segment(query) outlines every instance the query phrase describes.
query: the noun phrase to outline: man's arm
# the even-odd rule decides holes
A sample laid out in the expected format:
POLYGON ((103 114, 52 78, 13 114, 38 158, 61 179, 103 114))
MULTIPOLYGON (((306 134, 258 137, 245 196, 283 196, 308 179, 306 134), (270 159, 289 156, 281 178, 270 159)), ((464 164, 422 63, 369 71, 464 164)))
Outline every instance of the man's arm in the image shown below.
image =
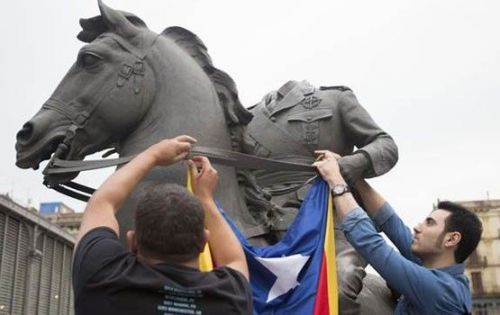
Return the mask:
POLYGON ((376 224, 387 236, 399 250, 403 256, 419 264, 421 263, 419 259, 414 256, 411 251, 411 246, 413 239, 413 235, 410 228, 404 224, 404 223, 381 195, 364 180, 359 180, 356 184, 356 188, 360 195, 364 205, 364 209, 370 216, 376 224))
POLYGON ((213 196, 217 187, 218 177, 217 172, 212 166, 206 157, 194 157, 190 164, 190 169, 193 181, 193 190, 195 194, 199 199, 205 211, 205 225, 209 232, 209 243, 212 256, 216 266, 226 266, 241 272, 248 281, 249 273, 244 252, 239 241, 226 221, 223 217, 215 204, 213 196))
MULTIPOLYGON (((402 221, 382 196, 377 192, 364 180, 360 180, 355 184, 367 212, 378 226, 382 230, 398 249, 404 257, 420 264, 420 260, 411 253, 411 244, 413 240, 413 236, 411 231, 402 221)), ((323 177, 328 183, 332 187, 337 184, 347 184, 340 172, 338 162, 340 156, 329 151, 320 150, 315 153, 324 155, 324 160, 315 163, 323 177)), ((338 218, 343 218, 346 209, 353 209, 359 206, 351 194, 345 194, 334 199, 338 218)))
MULTIPOLYGON (((402 294, 414 304, 424 309, 428 307, 429 312, 433 311, 437 299, 444 295, 451 296, 456 296, 456 289, 433 272, 405 258, 388 245, 385 241, 376 231, 370 219, 364 211, 360 208, 351 194, 346 193, 334 198, 335 207, 338 217, 343 221, 342 226, 347 239, 360 254, 387 282, 390 286, 402 294)), ((328 151, 316 151, 325 157, 314 164, 324 179, 331 186, 345 184, 345 180, 341 176, 337 160, 340 156, 328 151)), ((382 196, 373 195, 369 201, 372 207, 382 202, 382 196)), ((375 190, 367 189, 370 194, 375 190)))
POLYGON ((398 159, 398 148, 391 136, 379 127, 370 115, 359 103, 354 94, 350 91, 344 91, 340 96, 339 107, 346 130, 347 136, 354 144, 359 149, 354 154, 342 157, 339 162, 343 177, 351 184, 362 178, 379 176, 389 171, 396 163, 398 159))
POLYGON ((76 241, 75 248, 82 237, 89 231, 97 227, 109 227, 119 236, 119 227, 115 215, 116 212, 134 188, 151 169, 156 165, 169 165, 179 161, 186 157, 190 151, 191 145, 196 140, 188 136, 179 136, 179 137, 164 140, 150 147, 138 155, 132 160, 111 175, 99 188, 92 196, 87 204, 76 241))
POLYGON ((363 179, 356 181, 355 186, 362 200, 364 206, 364 210, 372 217, 375 217, 379 211, 386 202, 386 200, 375 190, 363 179))

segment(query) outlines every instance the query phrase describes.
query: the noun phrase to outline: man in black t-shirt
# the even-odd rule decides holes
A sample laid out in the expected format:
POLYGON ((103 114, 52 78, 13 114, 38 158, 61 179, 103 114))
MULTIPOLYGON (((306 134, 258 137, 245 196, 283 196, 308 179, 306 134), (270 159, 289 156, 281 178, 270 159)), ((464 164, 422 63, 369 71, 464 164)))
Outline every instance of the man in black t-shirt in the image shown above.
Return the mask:
POLYGON ((244 254, 239 242, 215 205, 213 197, 218 181, 217 173, 206 157, 196 157, 189 161, 195 197, 181 186, 168 184, 151 187, 139 204, 135 216, 135 230, 127 232, 128 250, 118 241, 119 227, 114 214, 141 179, 156 165, 169 165, 186 158, 195 139, 187 136, 164 140, 152 146, 110 176, 93 195, 86 207, 77 241, 73 264, 73 285, 75 296, 75 311, 76 315, 91 314, 163 314, 192 314, 196 315, 219 314, 252 314, 251 292, 248 281, 248 270, 244 254), (214 263, 219 267, 210 272, 201 272, 198 267, 198 256, 208 241, 214 263))

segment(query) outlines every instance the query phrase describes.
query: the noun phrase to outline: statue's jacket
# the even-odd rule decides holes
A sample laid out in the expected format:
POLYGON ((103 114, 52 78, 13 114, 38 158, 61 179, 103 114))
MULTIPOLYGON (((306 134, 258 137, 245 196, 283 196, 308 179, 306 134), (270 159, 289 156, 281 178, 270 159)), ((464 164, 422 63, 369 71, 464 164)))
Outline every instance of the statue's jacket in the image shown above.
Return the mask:
MULTIPOLYGON (((397 147, 391 136, 379 127, 364 108, 359 103, 352 91, 348 88, 343 86, 322 87, 316 88, 306 81, 289 81, 277 91, 267 94, 262 101, 250 108, 254 117, 248 126, 245 141, 246 145, 245 150, 249 153, 269 158, 307 163, 312 163, 314 159, 314 150, 327 149, 343 156, 358 153, 364 154, 370 160, 370 166, 365 173, 365 177, 374 177, 385 173, 391 169, 397 161, 397 147)), ((283 172, 255 171, 258 185, 268 188, 273 196, 284 194, 297 189, 309 178, 316 174, 305 172, 283 172)))

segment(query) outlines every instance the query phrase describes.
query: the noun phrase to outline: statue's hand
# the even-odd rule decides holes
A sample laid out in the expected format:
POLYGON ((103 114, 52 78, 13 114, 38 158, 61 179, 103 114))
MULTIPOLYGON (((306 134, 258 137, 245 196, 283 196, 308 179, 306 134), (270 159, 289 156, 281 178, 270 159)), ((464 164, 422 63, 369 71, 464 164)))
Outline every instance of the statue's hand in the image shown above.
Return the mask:
POLYGON ((364 178, 364 174, 369 170, 370 166, 370 162, 364 154, 360 153, 356 153, 351 155, 345 156, 339 159, 338 161, 340 168, 341 173, 343 178, 351 185, 360 179, 364 178))

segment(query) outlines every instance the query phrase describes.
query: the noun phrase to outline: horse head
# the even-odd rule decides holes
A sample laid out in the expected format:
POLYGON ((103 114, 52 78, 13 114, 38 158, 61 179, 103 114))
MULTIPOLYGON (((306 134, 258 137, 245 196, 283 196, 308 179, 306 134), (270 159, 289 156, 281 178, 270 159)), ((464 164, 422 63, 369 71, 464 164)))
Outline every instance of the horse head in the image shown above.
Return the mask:
POLYGON ((149 66, 145 60, 145 56, 156 38, 153 34, 144 31, 146 25, 139 18, 113 10, 99 2, 100 16, 89 19, 82 19, 80 23, 83 29, 78 38, 88 43, 79 51, 77 59, 49 99, 32 119, 27 122, 17 134, 17 166, 24 168, 37 168, 40 162, 48 158, 60 146, 59 158, 71 160, 81 160, 87 155, 110 147, 130 132, 146 113, 155 95, 154 86, 154 73, 145 69, 149 66), (116 113, 120 114, 120 119, 116 119, 116 113))
MULTIPOLYGON (((222 110, 228 126, 246 124, 252 117, 239 102, 234 82, 228 75, 213 66, 204 45, 196 35, 179 27, 168 28, 160 35, 151 32, 140 18, 132 14, 115 10, 98 1, 101 15, 92 18, 79 20, 83 30, 76 36, 87 44, 80 49, 77 59, 51 96, 37 113, 17 132, 17 167, 37 169, 41 161, 48 159, 54 152, 57 158, 69 160, 81 160, 87 155, 109 148, 115 149, 119 152, 134 153, 162 137, 176 135, 176 131, 158 132, 156 136, 140 127, 140 123, 158 129, 165 128, 165 121, 159 118, 166 112, 152 109, 154 103, 165 102, 176 103, 178 117, 183 115, 182 103, 190 102, 194 99, 216 102, 222 110), (184 63, 206 77, 207 84, 199 83, 194 75, 186 76, 179 69, 184 63), (167 71, 183 84, 164 83, 167 71), (199 93, 204 90, 214 90, 212 99, 199 93), (167 48, 171 49, 167 60, 159 51, 167 48), (171 63, 169 69, 158 67, 158 63, 171 63), (186 83, 190 85, 190 93, 185 92, 186 83), (128 144, 141 142, 140 147, 128 144), (146 134, 150 139, 144 140, 146 134)), ((64 175, 51 175, 52 185, 64 182, 76 177, 78 172, 64 175)), ((177 127, 177 132, 190 133, 190 129, 185 131, 177 127)))

